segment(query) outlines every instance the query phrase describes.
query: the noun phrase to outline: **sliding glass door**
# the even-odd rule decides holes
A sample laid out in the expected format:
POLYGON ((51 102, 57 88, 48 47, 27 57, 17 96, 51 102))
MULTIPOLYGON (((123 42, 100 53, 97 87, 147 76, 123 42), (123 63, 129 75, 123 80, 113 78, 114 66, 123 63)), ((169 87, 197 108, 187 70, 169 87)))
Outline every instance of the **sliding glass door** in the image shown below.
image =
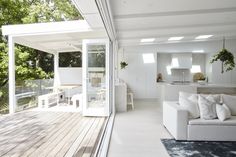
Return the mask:
POLYGON ((109 77, 111 70, 110 72, 109 65, 109 40, 103 40, 99 39, 101 40, 83 40, 83 115, 86 116, 108 116, 109 114, 109 108, 110 104, 109 91, 110 87, 109 86, 110 82, 109 77))

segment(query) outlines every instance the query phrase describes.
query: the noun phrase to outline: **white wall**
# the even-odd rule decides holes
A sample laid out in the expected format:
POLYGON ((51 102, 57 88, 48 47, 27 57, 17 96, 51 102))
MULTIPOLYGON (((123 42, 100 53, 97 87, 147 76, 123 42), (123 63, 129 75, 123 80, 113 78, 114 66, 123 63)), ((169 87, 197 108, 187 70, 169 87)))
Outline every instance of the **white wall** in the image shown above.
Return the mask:
MULTIPOLYGON (((134 98, 139 99, 143 99, 147 98, 156 99, 157 92, 156 77, 156 55, 157 54, 152 51, 142 51, 142 49, 130 48, 126 48, 125 50, 124 48, 125 58, 124 56, 125 60, 129 65, 125 68, 127 69, 120 70, 120 66, 118 66, 119 68, 119 72, 118 74, 120 79, 124 80, 127 84, 134 94, 134 98), (143 62, 142 54, 144 53, 153 53, 155 58, 155 63, 151 63, 145 64, 143 62)), ((118 65, 122 59, 122 54, 120 51, 119 56, 119 58, 118 65)))
MULTIPOLYGON (((172 54, 173 53, 157 53, 157 73, 162 73, 163 79, 167 82, 178 81, 182 81, 182 72, 184 72, 185 77, 185 81, 193 81, 193 75, 190 71, 190 69, 177 69, 169 70, 169 73, 167 68, 171 66, 172 54)), ((199 65, 202 73, 205 73, 205 67, 206 54, 198 53, 193 53, 192 56, 192 65, 199 65)))
POLYGON ((68 68, 58 68, 59 78, 59 83, 62 84, 82 84, 82 68, 72 67, 68 68))
MULTIPOLYGON (((144 45, 124 47, 124 56, 125 60, 129 64, 126 70, 120 70, 120 66, 119 64, 121 60, 122 56, 122 51, 118 51, 118 62, 117 60, 118 77, 122 79, 127 82, 129 87, 133 90, 135 98, 155 98, 157 94, 156 83, 156 78, 157 72, 162 70, 163 74, 167 75, 166 68, 158 68, 157 63, 148 65, 143 64, 142 57, 142 53, 153 53, 157 56, 157 52, 170 53, 182 53, 187 52, 187 53, 191 52, 195 50, 203 50, 206 54, 202 56, 193 56, 193 64, 199 64, 206 68, 202 68, 203 72, 207 74, 210 82, 215 83, 236 83, 236 68, 234 71, 226 73, 222 75, 220 71, 219 65, 215 63, 213 65, 209 64, 210 59, 213 55, 215 53, 219 52, 222 48, 222 41, 204 41, 200 42, 193 42, 165 44, 148 45, 144 45), (203 59, 205 56, 205 60, 203 59), (211 76, 214 75, 214 77, 211 76)), ((236 40, 226 40, 226 48, 231 52, 236 52, 236 40)), ((165 66, 171 63, 171 58, 168 54, 160 59, 157 58, 157 62, 165 66)), ((164 78, 168 81, 172 80, 168 76, 164 78)), ((189 73, 189 79, 193 78, 189 73)), ((119 49, 122 50, 122 48, 119 49)))

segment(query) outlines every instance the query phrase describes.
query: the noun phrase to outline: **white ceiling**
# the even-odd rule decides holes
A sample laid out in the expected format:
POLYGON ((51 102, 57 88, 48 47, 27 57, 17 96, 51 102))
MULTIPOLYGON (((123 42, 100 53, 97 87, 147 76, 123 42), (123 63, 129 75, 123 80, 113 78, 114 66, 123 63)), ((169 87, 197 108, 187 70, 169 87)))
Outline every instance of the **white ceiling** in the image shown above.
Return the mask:
POLYGON ((14 38, 16 43, 27 46, 32 48, 51 53, 61 52, 80 51, 82 50, 82 40, 84 39, 88 39, 107 38, 105 30, 100 30, 99 32, 98 29, 95 33, 95 31, 79 32, 71 32, 52 34, 45 34, 39 35, 41 34, 34 35, 22 36, 18 36, 14 38))
POLYGON ((236 38, 236 0, 166 0, 110 0, 112 13, 119 44, 124 46, 141 44, 140 40, 144 38, 155 38, 154 44, 161 43, 168 43, 168 38, 175 36, 184 36, 184 39, 180 42, 196 42, 195 37, 199 35, 215 35, 207 40, 217 40, 222 39, 223 36, 232 39, 236 38))

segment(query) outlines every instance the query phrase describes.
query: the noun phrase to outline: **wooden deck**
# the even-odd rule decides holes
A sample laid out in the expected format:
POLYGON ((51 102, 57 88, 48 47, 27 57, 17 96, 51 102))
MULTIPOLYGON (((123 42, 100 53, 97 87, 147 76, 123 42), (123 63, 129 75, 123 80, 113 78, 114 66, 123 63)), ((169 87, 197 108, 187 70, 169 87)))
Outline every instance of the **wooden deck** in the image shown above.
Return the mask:
POLYGON ((83 156, 89 157, 94 155, 98 144, 99 138, 101 135, 106 118, 94 117, 83 117, 80 113, 64 112, 48 112, 25 111, 12 115, 0 117, 0 156, 10 156, 15 157, 19 156, 23 157, 27 156, 36 157, 42 157, 47 156, 54 157, 59 157, 63 156, 68 157, 74 156, 78 157, 83 156))

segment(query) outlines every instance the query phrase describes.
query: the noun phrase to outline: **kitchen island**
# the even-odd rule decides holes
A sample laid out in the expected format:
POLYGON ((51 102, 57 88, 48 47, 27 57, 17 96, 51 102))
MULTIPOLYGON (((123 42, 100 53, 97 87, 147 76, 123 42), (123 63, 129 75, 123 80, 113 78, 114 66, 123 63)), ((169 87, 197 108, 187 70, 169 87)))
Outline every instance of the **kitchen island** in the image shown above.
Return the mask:
POLYGON ((158 98, 162 104, 163 101, 178 101, 180 91, 191 93, 213 94, 227 94, 236 95, 236 84, 214 84, 208 83, 204 84, 194 83, 185 83, 181 84, 181 83, 176 84, 168 83, 157 83, 158 93, 158 98))

